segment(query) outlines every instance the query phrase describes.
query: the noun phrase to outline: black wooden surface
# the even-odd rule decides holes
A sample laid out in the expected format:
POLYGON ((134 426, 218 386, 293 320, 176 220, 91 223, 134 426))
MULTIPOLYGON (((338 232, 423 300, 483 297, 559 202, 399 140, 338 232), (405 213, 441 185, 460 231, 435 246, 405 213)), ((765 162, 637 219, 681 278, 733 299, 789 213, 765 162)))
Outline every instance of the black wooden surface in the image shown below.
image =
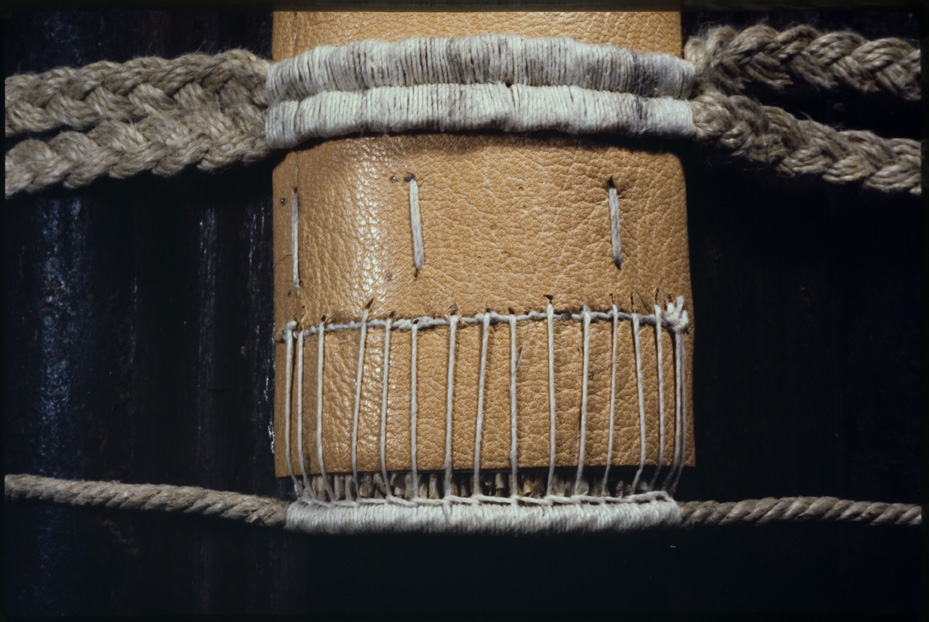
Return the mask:
MULTIPOLYGON (((144 174, 127 181, 101 180, 75 192, 57 188, 7 201, 2 209, 3 465, 5 473, 191 485, 285 497, 290 485, 273 478, 270 430, 272 401, 271 174, 274 160, 213 175, 190 172, 167 180, 144 174)), ((793 524, 588 538, 310 537, 199 517, 72 508, 34 502, 3 504, 3 614, 198 613, 315 613, 322 617, 371 613, 441 617, 487 612, 503 617, 565 617, 578 612, 637 610, 782 610, 915 611, 920 605, 920 530, 837 525, 793 524)), ((698 467, 684 474, 679 499, 725 499, 803 494, 904 502, 920 501, 920 255, 923 206, 919 200, 778 177, 769 171, 728 163, 686 144, 677 146, 686 166, 696 334, 694 384, 698 467)), ((242 47, 270 57, 270 14, 108 13, 15 14, 3 23, 5 75, 146 55, 172 56, 242 47)), ((842 90, 829 96, 802 88, 788 99, 759 90, 755 94, 819 121, 919 139, 921 106, 842 90)), ((853 28, 866 35, 918 37, 916 18, 906 13, 692 13, 684 16, 685 38, 709 24, 806 23, 825 29, 853 28)))

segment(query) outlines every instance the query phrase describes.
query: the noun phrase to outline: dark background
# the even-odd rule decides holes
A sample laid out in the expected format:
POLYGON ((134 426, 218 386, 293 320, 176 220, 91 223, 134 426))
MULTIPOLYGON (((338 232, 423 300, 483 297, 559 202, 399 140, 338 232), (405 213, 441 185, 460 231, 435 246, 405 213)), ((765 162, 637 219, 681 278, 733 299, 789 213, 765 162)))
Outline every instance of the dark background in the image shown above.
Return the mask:
MULTIPOLYGON (((270 435, 272 402, 271 171, 280 157, 213 175, 191 171, 166 180, 146 173, 125 181, 104 179, 72 192, 57 188, 7 201, 1 210, 3 472, 144 483, 170 483, 285 497, 291 483, 274 479, 270 435)), ((312 537, 208 518, 18 502, 3 504, 3 614, 198 613, 312 613, 327 617, 371 612, 438 617, 484 612, 501 617, 574 617, 577 613, 634 610, 798 610, 908 612, 920 609, 921 529, 834 524, 788 524, 576 538, 378 537, 312 537)), ((920 502, 921 227, 925 208, 920 200, 784 177, 758 167, 729 162, 691 144, 680 144, 687 175, 695 334, 694 391, 698 466, 684 474, 677 498, 730 500, 803 494, 899 502, 920 502)), ((148 55, 167 57, 239 47, 270 57, 270 13, 15 13, 3 23, 4 75, 148 55)), ((789 99, 761 89, 751 93, 803 117, 889 136, 920 138, 920 105, 843 90, 828 94, 800 87, 789 99)), ((852 28, 869 37, 920 37, 914 14, 828 12, 685 13, 684 39, 710 25, 767 22, 778 28, 803 22, 825 30, 852 28)))

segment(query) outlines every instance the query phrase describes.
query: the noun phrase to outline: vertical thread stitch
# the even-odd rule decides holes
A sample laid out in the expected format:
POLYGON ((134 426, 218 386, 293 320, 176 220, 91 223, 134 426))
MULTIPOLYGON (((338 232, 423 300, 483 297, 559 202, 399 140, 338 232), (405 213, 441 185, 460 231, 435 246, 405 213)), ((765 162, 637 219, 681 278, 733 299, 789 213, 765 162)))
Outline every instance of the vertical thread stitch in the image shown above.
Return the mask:
POLYGON ((633 480, 632 489, 634 494, 638 489, 638 483, 644 468, 646 456, 646 444, 643 386, 643 376, 641 366, 641 355, 639 339, 639 314, 632 313, 633 345, 634 343, 637 384, 638 403, 640 426, 640 460, 638 469, 633 480))
POLYGON ((609 182, 608 193, 608 202, 611 226, 611 235, 613 258, 613 262, 617 268, 621 268, 622 259, 621 250, 620 221, 620 215, 618 193, 613 181, 611 177, 609 182))
POLYGON ((672 494, 674 492, 681 476, 686 458, 686 440, 687 419, 686 381, 684 365, 685 347, 683 334, 679 331, 675 331, 678 365, 680 372, 680 379, 678 391, 680 396, 681 412, 681 457, 677 473, 669 490, 672 494))
POLYGON ((610 388, 609 421, 608 440, 606 464, 601 489, 601 496, 605 495, 607 491, 609 473, 612 463, 614 439, 615 413, 616 362, 618 330, 618 309, 614 303, 611 308, 611 375, 610 388))
POLYGON ((418 497, 418 478, 417 455, 417 412, 418 408, 417 397, 417 363, 418 359, 417 346, 418 322, 413 320, 411 328, 411 400, 410 404, 411 446, 411 461, 412 481, 413 487, 412 496, 414 499, 418 497))
POLYGON ((409 198, 414 261, 414 265, 417 273, 424 263, 424 252, 421 217, 420 211, 418 189, 418 183, 414 175, 411 173, 406 177, 409 184, 409 198))
POLYGON ((554 478, 555 460, 555 427, 556 419, 555 400, 554 377, 554 345, 553 322, 554 309, 550 298, 547 307, 548 348, 549 378, 550 429, 549 441, 550 439, 550 453, 549 468, 546 492, 546 496, 551 496, 554 478))
POLYGON ((293 375, 294 341, 293 332, 297 325, 296 321, 289 321, 284 330, 284 337, 286 345, 285 374, 285 458, 287 463, 288 471, 294 483, 295 490, 300 491, 300 485, 297 479, 293 468, 291 456, 291 426, 293 391, 293 375))
MULTIPOLYGON (((303 490, 309 493, 312 498, 313 494, 306 470, 306 463, 303 439, 303 416, 304 410, 303 406, 304 362, 305 331, 299 331, 297 343, 297 410, 298 414, 297 421, 297 431, 298 453, 300 467, 303 483, 303 490)), ((297 489, 298 495, 301 491, 297 489)))
POLYGON ((516 388, 517 353, 516 344, 516 316, 511 312, 508 319, 510 330, 510 381, 509 385, 511 424, 511 442, 510 453, 511 471, 510 492, 511 496, 517 496, 517 411, 516 388))
POLYGON ((383 354, 383 371, 380 428, 380 449, 379 447, 381 470, 386 490, 386 496, 389 498, 393 496, 391 490, 388 479, 386 463, 386 422, 388 403, 389 355, 390 357, 390 342, 392 318, 388 317, 386 321, 383 354))
POLYGON ((583 470, 586 458, 586 434, 588 395, 588 385, 590 342, 590 324, 591 318, 589 308, 585 305, 582 312, 583 321, 582 325, 583 341, 582 394, 580 416, 580 431, 578 461, 578 467, 573 490, 574 494, 579 494, 580 487, 583 475, 583 470))
POLYGON ((655 303, 654 307, 656 320, 655 327, 656 347, 657 369, 657 377, 659 404, 659 442, 657 462, 655 472, 649 485, 649 489, 653 489, 657 481, 663 465, 663 457, 665 441, 665 416, 663 386, 663 369, 661 339, 661 307, 655 303))
POLYGON ((455 344, 458 319, 458 315, 454 314, 449 319, 449 346, 447 392, 446 434, 445 443, 445 480, 444 495, 447 496, 451 494, 452 477, 452 421, 455 353, 455 344))
POLYGON ((292 217, 291 221, 292 227, 291 231, 292 237, 292 271, 293 289, 295 290, 300 286, 298 254, 299 246, 299 241, 298 237, 299 233, 299 202, 297 189, 294 187, 292 199, 292 217))
MULTIPOLYGON (((316 423, 316 437, 317 455, 320 474, 325 486, 330 501, 335 500, 334 492, 329 482, 325 469, 323 456, 322 433, 323 386, 325 331, 324 320, 319 323, 318 340, 317 394, 316 423)), ((355 494, 359 493, 356 485, 355 494)))
MULTIPOLYGON (((674 353, 675 383, 675 438, 671 469, 663 481, 663 488, 671 491, 676 484, 676 475, 682 468, 682 432, 683 406, 682 402, 683 388, 683 364, 681 343, 683 339, 683 335, 679 327, 675 327, 672 334, 674 353)), ((673 313, 678 322, 683 319, 686 325, 686 312, 682 313, 683 299, 678 298, 676 307, 668 304, 668 313, 673 313)))
POLYGON ((351 464, 354 484, 357 492, 359 484, 357 466, 357 453, 358 425, 363 373, 365 347, 368 322, 369 306, 366 306, 363 312, 359 342, 359 348, 353 416, 351 447, 351 464))
POLYGON ((484 401, 486 373, 487 351, 489 332, 490 315, 489 312, 483 315, 482 332, 482 340, 480 362, 477 408, 475 437, 474 470, 472 490, 472 495, 476 495, 480 494, 480 467, 484 401))

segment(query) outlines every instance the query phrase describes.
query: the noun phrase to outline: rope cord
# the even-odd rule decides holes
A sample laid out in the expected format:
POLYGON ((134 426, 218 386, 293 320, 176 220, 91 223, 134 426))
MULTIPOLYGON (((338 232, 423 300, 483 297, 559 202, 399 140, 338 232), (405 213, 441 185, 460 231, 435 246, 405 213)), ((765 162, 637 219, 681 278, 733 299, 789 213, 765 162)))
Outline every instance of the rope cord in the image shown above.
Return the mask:
POLYGON ((906 192, 918 196, 921 192, 921 163, 920 144, 915 140, 896 138, 883 138, 871 132, 852 130, 840 131, 815 121, 799 120, 781 108, 765 106, 745 96, 728 96, 718 93, 705 93, 691 101, 697 139, 710 142, 736 156, 750 161, 771 165, 779 172, 791 176, 803 174, 817 176, 831 183, 844 184, 856 182, 865 187, 885 192, 906 192))
POLYGON ((43 132, 64 127, 75 129, 89 128, 105 120, 136 121, 154 113, 171 113, 181 110, 189 111, 204 107, 232 107, 245 104, 263 107, 269 103, 265 83, 271 63, 244 50, 234 49, 214 55, 188 54, 172 59, 152 57, 137 58, 121 64, 107 61, 93 63, 80 68, 59 68, 40 74, 21 74, 5 79, 5 136, 9 138, 28 132, 43 132))
POLYGON ((107 62, 8 77, 5 81, 5 136, 69 128, 46 140, 24 138, 5 153, 5 195, 35 191, 59 182, 73 189, 104 175, 121 179, 146 170, 167 177, 190 165, 209 171, 265 158, 275 148, 292 146, 308 137, 422 129, 445 131, 494 128, 509 131, 553 130, 571 133, 611 132, 679 138, 693 136, 745 160, 771 165, 783 175, 815 175, 830 183, 857 183, 874 190, 920 195, 920 150, 917 140, 881 137, 866 131, 840 131, 738 95, 727 96, 718 91, 739 91, 752 81, 779 89, 799 79, 828 89, 842 83, 865 92, 882 91, 906 100, 919 100, 919 49, 900 39, 867 40, 852 32, 821 33, 807 26, 778 32, 763 24, 739 32, 723 27, 687 42, 686 60, 552 38, 531 39, 493 35, 452 39, 430 38, 393 43, 361 42, 341 48, 322 48, 274 65, 241 49, 212 56, 192 54, 173 59, 141 58, 120 64, 107 62), (401 70, 367 74, 373 63, 358 63, 359 55, 396 60, 401 70), (691 90, 699 95, 682 100, 691 90))
POLYGON ((855 522, 878 525, 921 526, 922 511, 920 505, 910 504, 843 500, 835 497, 786 497, 754 499, 733 502, 695 501, 679 503, 684 525, 723 525, 739 523, 764 524, 775 521, 802 521, 855 522))
POLYGON ((778 90, 798 82, 805 82, 824 89, 831 89, 844 85, 865 93, 883 92, 908 101, 920 101, 920 49, 901 39, 885 38, 870 41, 852 31, 822 33, 809 26, 799 26, 779 32, 767 25, 760 24, 738 31, 726 26, 713 29, 704 37, 689 37, 684 49, 684 58, 694 63, 700 88, 732 92, 742 91, 751 82, 778 90))
POLYGON ((243 521, 249 523, 272 527, 284 526, 288 502, 278 499, 184 486, 141 484, 128 484, 117 482, 67 480, 33 475, 4 475, 5 496, 6 500, 32 499, 76 506, 98 506, 121 509, 133 509, 206 515, 243 521))
MULTIPOLYGON (((197 514, 237 520, 268 527, 283 527, 292 502, 279 499, 204 489, 196 487, 95 481, 78 481, 23 474, 4 476, 5 496, 7 500, 37 500, 69 505, 197 514)), ((693 501, 678 503, 683 526, 746 524, 765 524, 776 521, 789 522, 813 521, 861 523, 876 526, 920 526, 922 522, 921 506, 912 504, 853 501, 829 497, 786 497, 743 500, 737 502, 693 501)))

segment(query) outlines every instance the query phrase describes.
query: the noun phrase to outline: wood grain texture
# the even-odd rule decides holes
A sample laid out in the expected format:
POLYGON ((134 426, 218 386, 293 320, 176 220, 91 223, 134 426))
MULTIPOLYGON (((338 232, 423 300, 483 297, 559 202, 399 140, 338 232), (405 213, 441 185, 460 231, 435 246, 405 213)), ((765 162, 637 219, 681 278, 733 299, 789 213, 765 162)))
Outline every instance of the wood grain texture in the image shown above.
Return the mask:
MULTIPOLYGON (((125 181, 100 180, 77 192, 56 189, 6 202, 0 214, 3 297, 2 314, 3 466, 6 473, 29 472, 62 477, 184 484, 285 497, 290 483, 274 478, 269 430, 272 403, 271 170, 274 161, 212 175, 194 172, 165 180, 146 175, 125 181)), ((452 614, 460 590, 480 597, 468 610, 520 616, 647 609, 915 611, 919 605, 919 530, 865 528, 855 525, 783 525, 559 540, 433 537, 310 537, 196 517, 110 511, 21 502, 3 504, 3 614, 187 613, 452 614)), ((920 501, 920 254, 922 209, 918 200, 782 178, 713 159, 704 151, 681 145, 688 186, 688 212, 694 305, 700 309, 693 382, 699 467, 685 474, 678 496, 683 499, 735 499, 801 494, 905 502, 920 501)), ((15 14, 3 23, 5 75, 149 54, 162 56, 243 47, 270 57, 270 14, 137 13, 15 14)), ((801 90, 795 97, 765 99, 823 122, 919 139, 919 106, 843 91, 829 95, 801 90)), ((713 22, 743 26, 764 19, 776 27, 805 22, 823 30, 850 27, 869 37, 917 37, 915 17, 892 13, 761 13, 685 14, 684 37, 713 22)))

